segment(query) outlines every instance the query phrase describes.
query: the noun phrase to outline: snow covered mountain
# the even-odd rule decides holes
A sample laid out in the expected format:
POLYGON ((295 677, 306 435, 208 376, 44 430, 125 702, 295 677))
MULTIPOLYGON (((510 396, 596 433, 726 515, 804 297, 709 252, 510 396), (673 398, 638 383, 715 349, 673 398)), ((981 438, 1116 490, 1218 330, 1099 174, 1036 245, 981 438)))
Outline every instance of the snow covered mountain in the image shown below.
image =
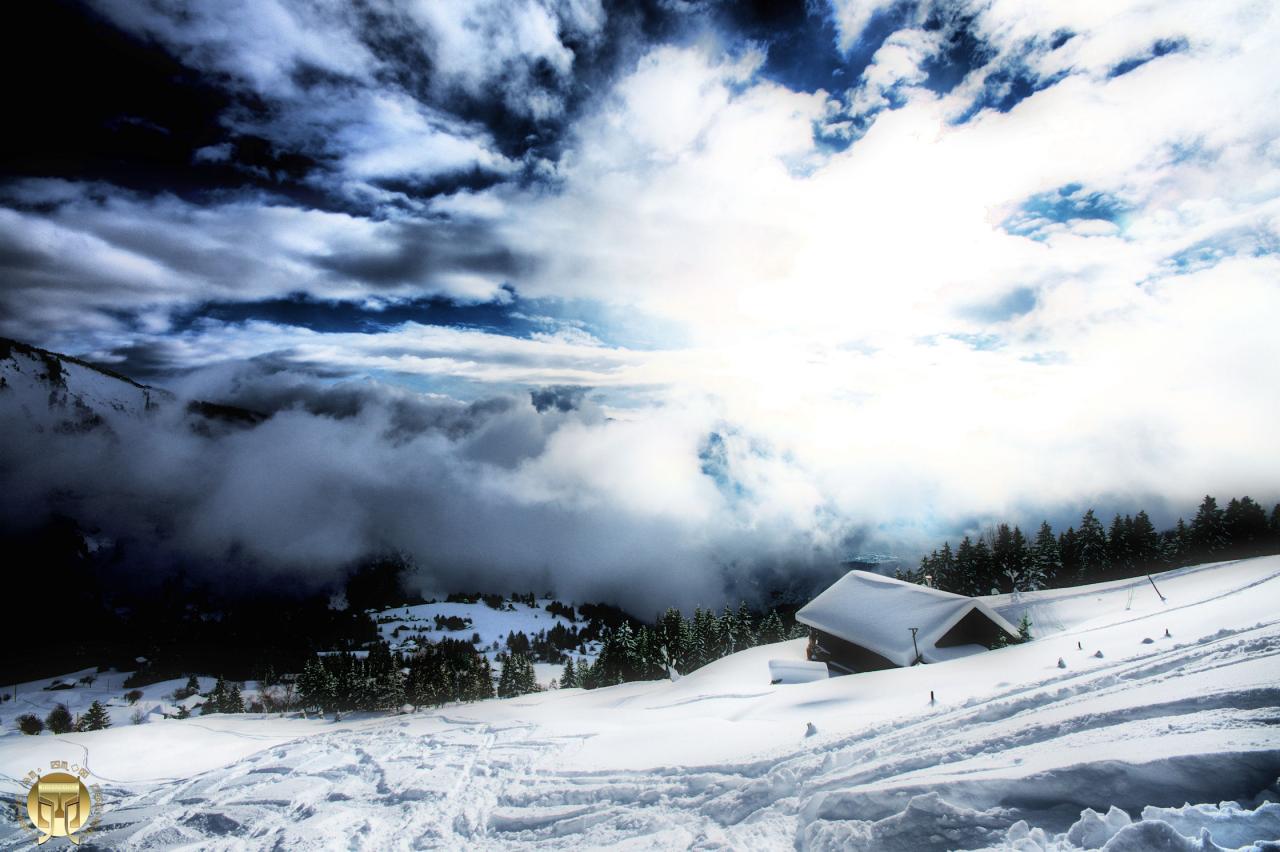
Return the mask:
POLYGON ((34 429, 73 432, 110 428, 120 418, 139 419, 161 411, 169 411, 186 418, 188 428, 204 432, 230 424, 245 426, 255 425, 265 419, 264 415, 236 407, 194 400, 178 411, 179 400, 168 390, 139 383, 126 376, 71 356, 56 353, 6 338, 0 338, 0 415, 23 418, 34 429))
MULTIPOLYGON (((16 795, 20 776, 55 757, 80 761, 106 786, 103 828, 92 842, 111 849, 497 849, 514 848, 943 850, 1191 850, 1280 849, 1280 556, 1190 567, 1155 576, 1163 601, 1145 578, 988 600, 1009 619, 1029 613, 1036 640, 964 659, 794 685, 769 685, 768 660, 803 657, 804 640, 754 648, 713 663, 675 682, 643 682, 590 691, 558 690, 413 714, 328 720, 211 715, 57 737, 0 734, 0 787, 16 795)), ((22 684, 17 708, 39 712, 78 690, 48 691, 22 684)), ((26 848, 29 838, 12 822, 0 824, 0 849, 26 848)))
POLYGON ((0 400, 11 410, 20 410, 37 425, 72 431, 96 428, 114 416, 140 416, 164 402, 172 402, 173 396, 166 391, 140 384, 124 376, 71 357, 51 352, 5 338, 0 338, 0 400))

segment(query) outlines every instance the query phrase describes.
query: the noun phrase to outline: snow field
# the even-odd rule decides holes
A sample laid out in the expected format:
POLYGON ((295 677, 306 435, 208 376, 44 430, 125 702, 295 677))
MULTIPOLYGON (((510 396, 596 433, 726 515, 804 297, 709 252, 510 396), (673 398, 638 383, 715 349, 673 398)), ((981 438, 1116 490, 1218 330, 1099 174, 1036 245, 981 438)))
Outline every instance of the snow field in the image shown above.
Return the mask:
MULTIPOLYGON (((509 633, 524 633, 531 639, 540 631, 548 631, 558 624, 566 628, 586 626, 584 621, 574 622, 560 615, 554 615, 545 609, 551 598, 536 599, 536 606, 504 599, 504 606, 510 609, 497 610, 482 602, 472 604, 443 602, 402 606, 370 613, 378 628, 380 639, 388 643, 393 651, 411 652, 421 642, 436 642, 446 638, 470 642, 477 633, 481 638, 476 646, 497 670, 497 655, 507 650, 506 640, 509 633), (437 630, 435 624, 435 616, 461 618, 470 622, 465 628, 457 630, 437 630)), ((563 664, 533 663, 538 683, 545 688, 563 672, 563 664)), ((599 642, 586 643, 586 653, 565 651, 576 661, 585 658, 594 662, 599 650, 599 642)))
MULTIPOLYGON (((1037 850, 1263 849, 1257 841, 1280 841, 1280 770, 1280 557, 1193 567, 1156 576, 1164 603, 1144 579, 991 601, 1011 620, 1029 610, 1036 641, 950 662, 791 685, 769 685, 769 659, 803 659, 804 639, 746 650, 672 682, 633 683, 598 691, 559 690, 396 717, 374 716, 333 721, 215 715, 57 737, 0 736, 0 765, 6 793, 17 792, 11 780, 54 757, 81 758, 110 784, 100 846, 115 849, 472 849, 543 848, 698 849, 1037 850)), ((23 848, 28 841, 16 825, 2 824, 0 848, 23 848)))

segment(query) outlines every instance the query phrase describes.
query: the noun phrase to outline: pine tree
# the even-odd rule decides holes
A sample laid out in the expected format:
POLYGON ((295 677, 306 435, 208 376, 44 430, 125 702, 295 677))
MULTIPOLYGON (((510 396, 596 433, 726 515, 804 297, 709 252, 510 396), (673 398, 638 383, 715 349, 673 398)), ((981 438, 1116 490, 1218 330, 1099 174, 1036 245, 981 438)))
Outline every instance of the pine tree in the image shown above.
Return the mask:
POLYGON ((948 542, 944 542, 943 547, 932 561, 931 567, 932 577, 930 583, 933 587, 948 591, 956 591, 956 571, 955 560, 948 542))
POLYGON ((1015 551, 1013 530, 1007 524, 998 524, 991 538, 992 581, 995 585, 992 591, 1015 591, 1020 573, 1019 559, 1015 551))
POLYGON ((733 653, 737 650, 740 637, 740 630, 735 612, 726 604, 718 621, 720 642, 716 655, 717 659, 733 653))
POLYGON ((737 611, 735 620, 739 631, 736 646, 736 650, 754 647, 758 642, 756 631, 755 620, 745 601, 741 601, 737 611))
POLYGON ((712 611, 696 608, 692 625, 692 631, 693 637, 690 670, 699 668, 718 658, 719 632, 719 622, 712 611))
POLYGON ((1212 496, 1206 495, 1199 508, 1191 524, 1191 537, 1198 556, 1208 556, 1224 549, 1228 544, 1223 513, 1212 496))
POLYGON ((222 699, 219 705, 219 711, 225 713, 241 713, 245 712, 245 708, 239 685, 235 683, 228 683, 225 688, 222 699))
POLYGON ((1131 531, 1132 527, 1132 518, 1116 513, 1108 534, 1107 543, 1108 567, 1112 570, 1126 572, 1132 567, 1131 531))
POLYGON ((666 648, 666 662, 678 671, 687 671, 690 665, 693 647, 691 626, 678 609, 669 608, 659 619, 654 629, 662 646, 666 648))
POLYGON ((1130 535, 1133 563, 1138 567, 1148 567, 1162 561, 1162 552, 1160 536, 1145 511, 1139 511, 1133 518, 1130 535))
POLYGON ((1179 565, 1188 564, 1191 560, 1194 547, 1190 529, 1183 519, 1179 518, 1176 524, 1171 537, 1171 546, 1169 554, 1169 563, 1179 565))
POLYGON ((781 642, 785 637, 785 629, 781 619, 776 610, 771 610, 761 623, 759 633, 759 640, 761 644, 771 644, 781 642))
POLYGON ((315 709, 323 714, 333 707, 336 683, 333 675, 318 657, 312 657, 306 663, 298 679, 298 687, 299 699, 302 707, 315 709))
POLYGON ((1267 539, 1268 527, 1267 517, 1264 508, 1247 496, 1239 499, 1231 499, 1223 516, 1226 536, 1235 552, 1243 554, 1251 554, 1257 552, 1267 539))
POLYGON ((1059 552, 1062 564, 1060 575, 1064 580, 1069 581, 1077 579, 1082 575, 1083 570, 1080 556, 1079 537, 1074 528, 1069 526, 1058 538, 1059 552))
POLYGON ((575 670, 573 659, 571 657, 566 660, 562 674, 560 678, 560 684, 561 688, 574 688, 578 686, 577 673, 575 670))
POLYGON ((494 689, 492 671, 489 661, 485 656, 478 653, 473 652, 464 658, 467 662, 465 668, 466 676, 464 681, 465 685, 460 696, 461 700, 476 701, 483 700, 494 697, 494 689))
POLYGON ((1082 518, 1080 530, 1076 533, 1081 576, 1085 579, 1091 579, 1104 573, 1108 566, 1107 541, 1106 533, 1094 513, 1094 509, 1089 509, 1082 518))
POLYGON ((498 688, 498 698, 505 698, 515 697, 537 691, 536 677, 532 664, 527 657, 521 654, 511 654, 502 656, 498 688))
POLYGON ((189 718, 191 714, 189 709, 185 704, 179 706, 174 718, 181 720, 189 718))
POLYGON ((576 673, 577 671, 577 681, 580 687, 587 690, 595 689, 600 685, 598 675, 597 668, 587 658, 579 658, 577 662, 576 673))
POLYGON ((83 717, 83 729, 87 731, 96 730, 102 730, 110 727, 111 721, 108 713, 105 707, 96 699, 90 706, 83 717))
POLYGON ((1026 583, 1026 590, 1031 591, 1051 586, 1062 569, 1062 560, 1058 541, 1055 537, 1049 523, 1046 519, 1041 525, 1031 549, 1030 566, 1026 583))
POLYGON ((1030 550, 1025 536, 1019 527, 1015 525, 1012 537, 1010 559, 1012 571, 1010 591, 1027 591, 1031 589, 1032 578, 1028 575, 1032 569, 1032 559, 1030 550))
POLYGON ((969 594, 976 596, 990 594, 997 594, 999 582, 996 575, 989 545, 983 538, 979 538, 972 548, 973 557, 975 584, 969 594))
POLYGON ((1032 639, 1031 628, 1032 624, 1029 617, 1028 613, 1024 612, 1021 617, 1018 626, 1019 642, 1027 642, 1032 639))
POLYGON ((968 536, 965 536, 958 546, 955 558, 955 587, 948 590, 956 593, 968 595, 976 594, 979 587, 979 581, 973 543, 968 536))
POLYGON ((212 691, 210 692, 204 705, 203 713, 213 713, 220 712, 225 699, 226 685, 224 678, 219 676, 212 691))
POLYGON ((526 657, 522 659, 521 664, 517 671, 517 684, 521 694, 530 694, 539 691, 536 674, 532 661, 526 657))
POLYGON ((398 664, 386 643, 378 642, 371 647, 365 663, 365 681, 362 705, 363 709, 376 711, 395 710, 401 707, 405 702, 405 691, 403 677, 398 664))
POLYGON ((502 654, 497 657, 500 667, 500 673, 497 688, 497 698, 508 698, 516 695, 514 684, 514 667, 511 662, 512 658, 510 654, 502 654))

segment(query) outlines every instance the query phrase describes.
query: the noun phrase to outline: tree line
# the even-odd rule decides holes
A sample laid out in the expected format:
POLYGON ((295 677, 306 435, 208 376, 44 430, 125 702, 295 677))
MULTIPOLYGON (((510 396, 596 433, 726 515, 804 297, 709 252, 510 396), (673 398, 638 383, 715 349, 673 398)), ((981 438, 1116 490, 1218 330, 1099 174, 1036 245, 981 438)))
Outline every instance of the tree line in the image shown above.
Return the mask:
POLYGON ((1180 517, 1174 527, 1158 532, 1146 511, 1116 516, 1106 527, 1090 508, 1079 523, 1056 535, 1046 519, 1031 540, 1015 525, 999 523, 975 539, 965 536, 953 551, 949 542, 922 558, 918 569, 896 572, 897 578, 971 596, 1029 591, 1119 579, 1193 564, 1280 552, 1280 503, 1269 512, 1248 496, 1231 499, 1223 510, 1214 497, 1207 495, 1189 524, 1180 517))
POLYGON ((626 622, 604 632, 600 651, 594 663, 582 657, 576 665, 572 659, 566 662, 558 684, 562 687, 579 687, 589 689, 639 680, 650 680, 668 677, 670 671, 686 674, 720 658, 757 645, 774 643, 805 635, 805 629, 791 622, 789 627, 777 609, 761 616, 742 602, 736 610, 727 606, 718 617, 713 610, 697 608, 691 618, 686 618, 678 609, 670 608, 651 625, 633 626, 626 622))
MULTIPOLYGON (((519 644, 496 656, 497 677, 488 658, 473 643, 446 637, 407 654, 392 652, 386 643, 375 643, 364 658, 348 652, 312 656, 297 679, 297 706, 308 711, 339 714, 352 711, 391 711, 407 705, 415 709, 449 703, 518 696, 540 690, 528 649, 519 644)), ((585 657, 567 659, 556 687, 592 689, 630 681, 667 678, 670 670, 683 674, 745 648, 782 641, 804 634, 792 621, 789 626, 776 609, 761 616, 742 603, 737 609, 726 607, 721 614, 698 608, 690 619, 672 607, 649 626, 625 619, 603 629, 600 650, 594 662, 585 657)))

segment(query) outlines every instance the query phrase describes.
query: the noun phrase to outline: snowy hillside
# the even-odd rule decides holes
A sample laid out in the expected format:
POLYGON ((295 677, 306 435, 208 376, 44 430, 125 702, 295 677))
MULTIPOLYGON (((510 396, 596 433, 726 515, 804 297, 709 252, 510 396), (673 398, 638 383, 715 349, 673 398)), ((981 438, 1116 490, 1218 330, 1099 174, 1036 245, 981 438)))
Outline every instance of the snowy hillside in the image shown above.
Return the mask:
MULTIPOLYGON (((15 779, 52 758, 82 760, 105 783, 108 803, 98 844, 111 849, 553 848, 688 849, 1032 849, 1183 850, 1255 848, 1254 841, 1280 841, 1279 805, 1280 746, 1280 556, 1182 569, 1154 577, 1164 601, 1145 579, 989 600, 1009 618, 1029 612, 1037 640, 960 660, 794 685, 769 685, 768 660, 803 657, 804 640, 749 649, 672 682, 633 683, 595 691, 557 690, 506 700, 447 706, 438 712, 329 720, 216 715, 60 736, 25 737, 11 730, 8 706, 0 752, 5 795, 19 791, 15 779)), ((30 840, 11 822, 0 828, 0 848, 25 848, 30 840)))
POLYGON ((20 411, 37 426, 77 430, 92 428, 104 419, 122 415, 138 416, 172 396, 165 391, 139 384, 127 378, 89 365, 78 360, 5 339, 0 339, 0 400, 8 411, 20 411))
MULTIPOLYGON (((502 598, 497 607, 482 602, 437 602, 405 606, 369 613, 378 627, 379 637, 395 651, 410 652, 425 643, 447 638, 471 642, 497 667, 499 655, 509 652, 508 635, 521 632, 531 639, 556 627, 575 633, 588 626, 588 619, 570 618, 547 611, 552 598, 540 598, 531 603, 502 598)), ((560 675, 562 668, 559 663, 535 662, 534 667, 539 683, 545 686, 560 675)), ((584 641, 565 653, 572 658, 594 661, 599 651, 599 641, 584 641)))

